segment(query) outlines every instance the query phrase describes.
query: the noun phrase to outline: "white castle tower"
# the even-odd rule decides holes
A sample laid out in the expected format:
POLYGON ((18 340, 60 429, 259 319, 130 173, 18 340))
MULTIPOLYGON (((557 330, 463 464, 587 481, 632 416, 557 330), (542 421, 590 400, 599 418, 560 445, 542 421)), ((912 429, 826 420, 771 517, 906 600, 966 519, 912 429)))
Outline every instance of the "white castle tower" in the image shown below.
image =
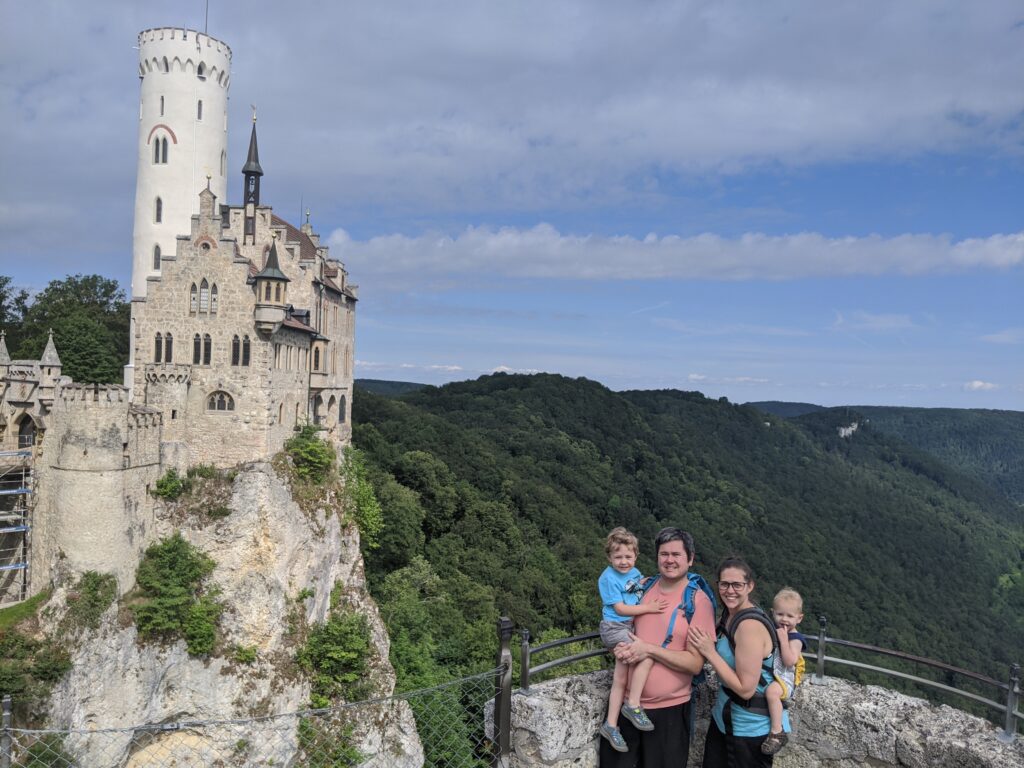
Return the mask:
POLYGON ((208 185, 221 203, 226 203, 227 145, 227 104, 232 50, 224 43, 194 29, 158 28, 142 31, 138 38, 141 86, 139 119, 138 164, 133 238, 132 299, 146 297, 147 277, 159 274, 161 256, 174 256, 177 236, 189 233, 191 216, 198 213, 198 193, 208 185))

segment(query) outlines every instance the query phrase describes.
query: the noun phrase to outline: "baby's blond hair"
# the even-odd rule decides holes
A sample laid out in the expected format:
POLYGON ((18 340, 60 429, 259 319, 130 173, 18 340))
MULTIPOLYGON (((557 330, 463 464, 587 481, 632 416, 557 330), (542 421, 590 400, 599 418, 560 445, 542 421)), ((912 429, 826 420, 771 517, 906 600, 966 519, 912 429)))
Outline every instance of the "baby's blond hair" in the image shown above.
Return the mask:
POLYGON ((606 540, 605 549, 606 556, 610 556, 615 548, 619 546, 627 546, 632 548, 635 554, 639 554, 638 538, 624 527, 615 527, 608 535, 606 540))
POLYGON ((796 603, 799 612, 803 613, 803 603, 802 596, 795 590, 790 587, 784 587, 776 594, 773 600, 773 607, 781 602, 792 602, 796 603))

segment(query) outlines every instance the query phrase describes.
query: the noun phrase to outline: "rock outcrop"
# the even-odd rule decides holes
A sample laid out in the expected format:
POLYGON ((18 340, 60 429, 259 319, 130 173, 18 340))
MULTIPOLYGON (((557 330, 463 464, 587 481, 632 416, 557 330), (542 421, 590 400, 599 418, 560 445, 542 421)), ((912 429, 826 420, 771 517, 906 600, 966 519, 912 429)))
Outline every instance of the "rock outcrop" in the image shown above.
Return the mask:
MULTIPOLYGON (((991 723, 947 706, 934 704, 877 686, 864 686, 828 677, 822 685, 809 682, 798 689, 792 710, 795 730, 788 746, 775 758, 777 768, 881 768, 888 765, 909 768, 1018 768, 1024 765, 1024 738, 1019 736, 1009 745, 998 740, 999 729, 991 723)), ((533 685, 528 693, 518 692, 512 696, 512 768, 597 768, 597 730, 606 709, 610 672, 600 672, 563 678, 533 685)), ((690 766, 700 766, 710 695, 698 707, 697 735, 690 756, 690 766)))
MULTIPOLYGON (((179 529, 184 538, 216 561, 211 579, 219 590, 224 610, 220 620, 220 655, 204 658, 189 657, 183 640, 169 644, 141 643, 134 626, 115 605, 106 612, 98 630, 87 630, 74 642, 72 670, 53 691, 48 718, 54 727, 87 731, 140 724, 189 722, 185 729, 72 734, 64 747, 86 765, 204 765, 203 755, 232 756, 230 765, 285 765, 296 756, 300 739, 298 717, 272 717, 308 707, 311 686, 294 662, 295 647, 306 626, 326 620, 335 586, 335 601, 366 617, 374 650, 367 681, 373 697, 388 696, 396 683, 388 660, 389 640, 377 609, 366 589, 357 531, 343 524, 328 502, 312 512, 301 509, 269 463, 256 463, 241 470, 223 493, 229 515, 215 519, 191 513, 176 503, 158 511, 157 535, 164 538, 179 529), (230 651, 240 648, 255 650, 255 660, 242 664, 230 651), (256 717, 267 718, 247 725, 206 723, 256 717)), ((349 745, 370 757, 367 766, 422 766, 423 756, 411 711, 404 701, 359 706, 346 711, 343 729, 349 745)), ((55 629, 61 617, 65 591, 56 589, 46 621, 55 629)))

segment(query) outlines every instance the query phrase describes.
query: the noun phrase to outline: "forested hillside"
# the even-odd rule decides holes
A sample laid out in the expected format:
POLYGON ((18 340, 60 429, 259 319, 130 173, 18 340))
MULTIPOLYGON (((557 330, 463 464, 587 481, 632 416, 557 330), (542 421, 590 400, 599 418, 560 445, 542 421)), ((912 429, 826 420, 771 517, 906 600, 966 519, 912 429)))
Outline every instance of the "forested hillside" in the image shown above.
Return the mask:
POLYGON ((354 400, 355 442, 365 453, 386 519, 380 547, 367 553, 369 577, 393 636, 393 660, 405 685, 428 683, 447 672, 492 665, 494 621, 500 612, 535 633, 594 629, 600 612, 594 583, 604 565, 602 542, 608 528, 624 524, 641 536, 644 572, 654 568, 650 541, 661 526, 673 523, 692 531, 697 541, 697 568, 710 576, 717 560, 730 552, 747 556, 760 575, 758 594, 763 601, 785 583, 803 591, 810 629, 818 613, 828 614, 833 635, 898 648, 1002 676, 1024 646, 1024 530, 1019 507, 927 454, 868 425, 842 439, 837 429, 863 417, 852 411, 828 410, 787 421, 751 408, 680 391, 613 392, 594 382, 551 375, 497 375, 386 399, 360 390, 354 400))

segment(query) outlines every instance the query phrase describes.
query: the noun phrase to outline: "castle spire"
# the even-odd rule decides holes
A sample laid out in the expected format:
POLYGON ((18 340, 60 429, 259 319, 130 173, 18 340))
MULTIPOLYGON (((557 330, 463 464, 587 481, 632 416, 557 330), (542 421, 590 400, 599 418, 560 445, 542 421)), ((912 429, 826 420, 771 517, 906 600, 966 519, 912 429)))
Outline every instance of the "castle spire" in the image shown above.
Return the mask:
POLYGON ((40 361, 44 365, 54 367, 62 365, 55 346, 53 338, 52 327, 49 331, 48 340, 40 361))
POLYGON ((253 123, 247 159, 243 167, 244 183, 243 201, 245 214, 243 237, 243 244, 255 243, 256 239, 255 226, 255 210, 259 203, 259 196, 260 178, 264 174, 259 161, 256 128, 256 115, 254 106, 253 115, 253 123))
POLYGON ((0 331, 0 366, 8 366, 12 362, 7 348, 5 339, 6 335, 6 331, 0 331))

